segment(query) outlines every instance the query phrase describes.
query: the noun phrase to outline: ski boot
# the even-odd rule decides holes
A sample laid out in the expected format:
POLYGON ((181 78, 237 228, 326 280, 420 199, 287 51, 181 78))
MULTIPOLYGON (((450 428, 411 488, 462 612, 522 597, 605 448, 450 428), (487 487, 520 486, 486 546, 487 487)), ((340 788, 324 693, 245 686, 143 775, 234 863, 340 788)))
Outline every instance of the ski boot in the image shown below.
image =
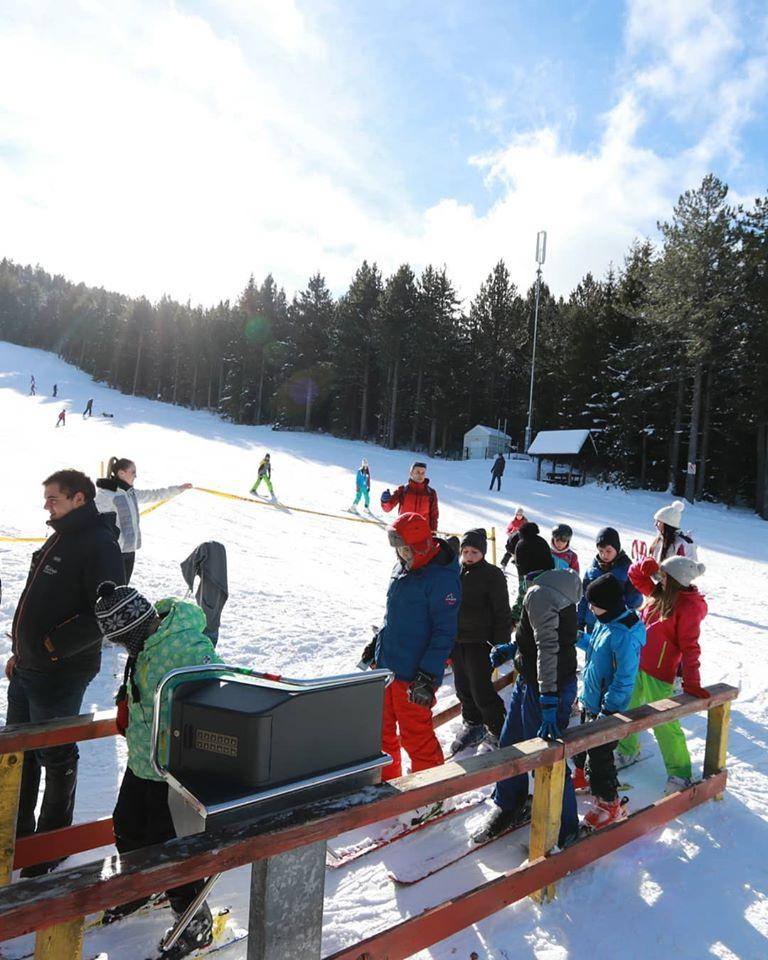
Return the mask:
POLYGON ((161 951, 161 957, 165 960, 181 960, 198 950, 202 950, 213 943, 213 918, 209 908, 205 902, 192 919, 189 924, 174 945, 167 950, 161 951))
POLYGON ((588 792, 590 788, 590 785, 585 773, 584 768, 580 767, 575 767, 572 773, 572 779, 574 790, 577 792, 588 792))
POLYGON ((626 806, 629 798, 624 797, 609 801, 594 796, 593 800, 594 808, 585 815, 585 825, 594 831, 601 829, 613 823, 621 821, 627 817, 626 806))
POLYGON ((485 822, 481 830, 472 836, 472 842, 476 844, 484 844, 490 842, 508 831, 522 825, 530 820, 531 802, 532 797, 527 797, 523 803, 512 809, 506 810, 496 806, 485 822))
POLYGON ((471 724, 464 721, 460 730, 451 745, 449 753, 452 756, 463 750, 480 743, 484 736, 485 732, 485 726, 481 723, 477 723, 471 724))

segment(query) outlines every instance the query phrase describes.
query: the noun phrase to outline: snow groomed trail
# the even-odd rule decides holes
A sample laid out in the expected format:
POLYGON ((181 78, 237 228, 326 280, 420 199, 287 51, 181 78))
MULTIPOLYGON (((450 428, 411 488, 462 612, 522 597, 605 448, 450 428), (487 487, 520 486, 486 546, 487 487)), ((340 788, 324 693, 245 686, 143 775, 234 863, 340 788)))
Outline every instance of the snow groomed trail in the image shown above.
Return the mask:
MULTIPOLYGON (((71 464, 97 477, 100 463, 112 455, 133 457, 138 466, 138 488, 189 481, 202 488, 247 496, 263 451, 271 452, 276 495, 297 509, 266 509, 192 489, 144 516, 134 583, 152 598, 185 592, 178 564, 201 541, 215 538, 227 545, 231 595, 224 612, 219 650, 227 661, 305 678, 353 670, 373 625, 379 622, 393 556, 379 523, 343 523, 308 511, 342 515, 354 496, 354 471, 363 455, 371 462, 373 510, 383 489, 404 482, 413 454, 324 436, 231 425, 213 415, 117 394, 46 353, 0 343, 1 536, 46 537, 40 482, 53 470, 71 464), (82 420, 78 413, 92 395, 95 413, 112 412, 115 419, 82 420), (73 410, 65 429, 53 429, 62 405, 73 410), (39 396, 27 396, 30 372, 37 376, 39 396), (56 381, 60 392, 55 401, 44 395, 56 381)), ((768 693, 766 576, 768 569, 767 525, 749 511, 702 503, 686 510, 684 525, 694 531, 707 572, 701 582, 711 610, 702 635, 702 676, 705 683, 724 682, 742 686, 732 714, 728 792, 723 803, 711 803, 559 884, 557 902, 541 908, 524 901, 418 955, 418 960, 487 960, 582 960, 673 955, 680 960, 755 960, 768 956, 768 693)), ((427 471, 441 499, 441 528, 458 531, 482 524, 502 531, 519 503, 543 529, 560 520, 574 527, 574 545, 584 564, 593 553, 594 533, 607 523, 618 528, 627 547, 635 538, 650 539, 653 512, 670 498, 656 493, 557 487, 534 482, 528 464, 510 462, 501 494, 488 492, 490 463, 434 461, 427 471)), ((509 836, 409 887, 395 887, 388 874, 395 857, 407 860, 405 840, 327 873, 323 952, 328 954, 495 876, 525 857, 518 839, 509 836)), ((83 744, 76 820, 110 814, 125 761, 122 738, 83 744)), ((169 922, 160 911, 88 934, 86 955, 102 953, 109 960, 132 960, 147 953, 169 922)), ((0 542, 0 641, 8 654, 10 624, 35 544, 0 542)), ((636 809, 660 795, 665 773, 651 737, 651 759, 622 777, 632 783, 630 802, 636 809)), ((123 671, 117 650, 106 649, 101 672, 87 692, 83 710, 108 708, 123 671)), ((233 923, 245 926, 248 870, 240 869, 221 879, 211 905, 232 907, 233 923)), ((697 771, 703 758, 705 717, 701 715, 683 721, 697 771)), ((13 959, 29 951, 29 938, 0 947, 1 956, 13 959)), ((219 953, 223 960, 245 958, 246 947, 240 942, 219 953)), ((452 739, 458 720, 437 731, 444 745, 452 739)), ((453 698, 449 683, 439 692, 442 705, 453 698)), ((4 709, 7 684, 0 684, 0 708, 4 709)))

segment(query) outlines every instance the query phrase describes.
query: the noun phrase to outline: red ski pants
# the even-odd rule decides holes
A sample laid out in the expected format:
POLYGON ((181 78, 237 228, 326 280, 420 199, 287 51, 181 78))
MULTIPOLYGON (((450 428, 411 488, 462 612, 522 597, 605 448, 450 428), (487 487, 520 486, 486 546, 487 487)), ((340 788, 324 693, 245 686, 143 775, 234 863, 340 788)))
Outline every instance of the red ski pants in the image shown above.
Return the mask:
POLYGON ((406 750, 411 762, 411 772, 416 772, 443 764, 444 758, 442 750, 434 732, 431 709, 411 703, 407 698, 409 683, 395 679, 385 690, 382 731, 382 749, 393 758, 391 763, 382 770, 382 780, 389 780, 402 776, 401 748, 406 750))

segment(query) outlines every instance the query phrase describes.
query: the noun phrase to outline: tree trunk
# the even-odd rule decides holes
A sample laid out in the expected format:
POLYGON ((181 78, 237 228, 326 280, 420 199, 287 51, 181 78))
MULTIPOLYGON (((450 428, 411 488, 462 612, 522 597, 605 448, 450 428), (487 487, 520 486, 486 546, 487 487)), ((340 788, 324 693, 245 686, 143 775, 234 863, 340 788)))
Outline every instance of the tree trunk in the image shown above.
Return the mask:
POLYGON ((675 493, 679 468, 680 448, 680 441, 682 426, 682 417, 685 383, 685 379, 682 374, 678 380, 674 419, 670 450, 670 458, 668 474, 668 483, 667 492, 671 494, 675 493))
POLYGON ((641 456, 640 479, 640 488, 645 490, 646 484, 647 462, 647 442, 648 436, 646 430, 643 428, 641 443, 641 456))
POLYGON ((222 396, 225 382, 225 363, 223 357, 219 366, 218 389, 217 406, 221 405, 222 396))
POLYGON ((308 432, 310 430, 311 420, 311 413, 312 397, 311 395, 312 381, 308 373, 307 375, 305 401, 304 430, 308 432))
POLYGON ((262 349, 262 353, 257 402, 256 424, 259 425, 261 423, 263 396, 263 387, 264 383, 266 358, 264 349, 262 349))
POLYGON ((701 499, 706 486, 708 463, 708 455, 711 417, 712 371, 710 366, 707 370, 703 401, 703 414, 701 436, 701 447, 696 478, 696 499, 701 499))
POLYGON ((688 445, 688 465, 686 470, 685 497, 691 503, 695 502, 696 476, 695 470, 698 458, 698 439, 701 416, 701 403, 703 372, 701 362, 698 362, 695 370, 693 387, 688 445))
POLYGON ((411 440, 411 448, 416 448, 417 432, 419 423, 421 408, 421 398, 423 378, 423 363, 419 365, 417 380, 417 386, 412 427, 411 440))
POLYGON ((396 424, 397 399, 400 359, 395 360, 392 381, 392 387, 388 439, 388 448, 393 449, 395 445, 396 424))
POLYGON ((132 394, 134 397, 136 394, 140 370, 143 342, 143 326, 141 326, 139 332, 139 338, 135 368, 133 381, 132 394))
POLYGON ((438 422, 437 417, 433 415, 431 422, 429 444, 429 455, 433 456, 435 451, 438 422))
POLYGON ((363 386, 362 391, 360 420, 359 437, 365 440, 367 430, 369 392, 369 377, 370 355, 370 350, 369 346, 366 350, 365 361, 363 375, 363 386))
POLYGON ((194 363, 193 374, 193 380, 191 394, 191 409, 196 409, 197 384, 198 380, 198 369, 199 363, 197 358, 194 363))
POLYGON ((177 350, 175 364, 172 397, 172 402, 175 406, 177 400, 178 382, 179 376, 180 356, 177 350))
POLYGON ((449 426, 447 418, 443 426, 442 436, 442 440, 441 449, 444 456, 445 456, 447 450, 448 436, 448 432, 449 426))
POLYGON ((208 383, 207 390, 207 409, 210 410, 212 405, 212 388, 213 374, 209 371, 208 383))

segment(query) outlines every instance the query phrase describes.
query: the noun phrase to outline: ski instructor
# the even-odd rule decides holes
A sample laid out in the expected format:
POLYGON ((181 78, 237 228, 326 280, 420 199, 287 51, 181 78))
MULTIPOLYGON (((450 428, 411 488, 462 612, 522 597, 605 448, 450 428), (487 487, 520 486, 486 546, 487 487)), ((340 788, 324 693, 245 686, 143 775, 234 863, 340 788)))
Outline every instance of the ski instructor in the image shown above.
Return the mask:
POLYGON ((418 514, 426 520, 432 533, 436 532, 438 528, 439 511, 437 493, 429 486, 429 480, 426 476, 426 463, 417 461, 411 465, 408 482, 397 487, 393 494, 388 488, 382 493, 380 502, 384 512, 390 512, 398 505, 400 515, 411 512, 418 514))

